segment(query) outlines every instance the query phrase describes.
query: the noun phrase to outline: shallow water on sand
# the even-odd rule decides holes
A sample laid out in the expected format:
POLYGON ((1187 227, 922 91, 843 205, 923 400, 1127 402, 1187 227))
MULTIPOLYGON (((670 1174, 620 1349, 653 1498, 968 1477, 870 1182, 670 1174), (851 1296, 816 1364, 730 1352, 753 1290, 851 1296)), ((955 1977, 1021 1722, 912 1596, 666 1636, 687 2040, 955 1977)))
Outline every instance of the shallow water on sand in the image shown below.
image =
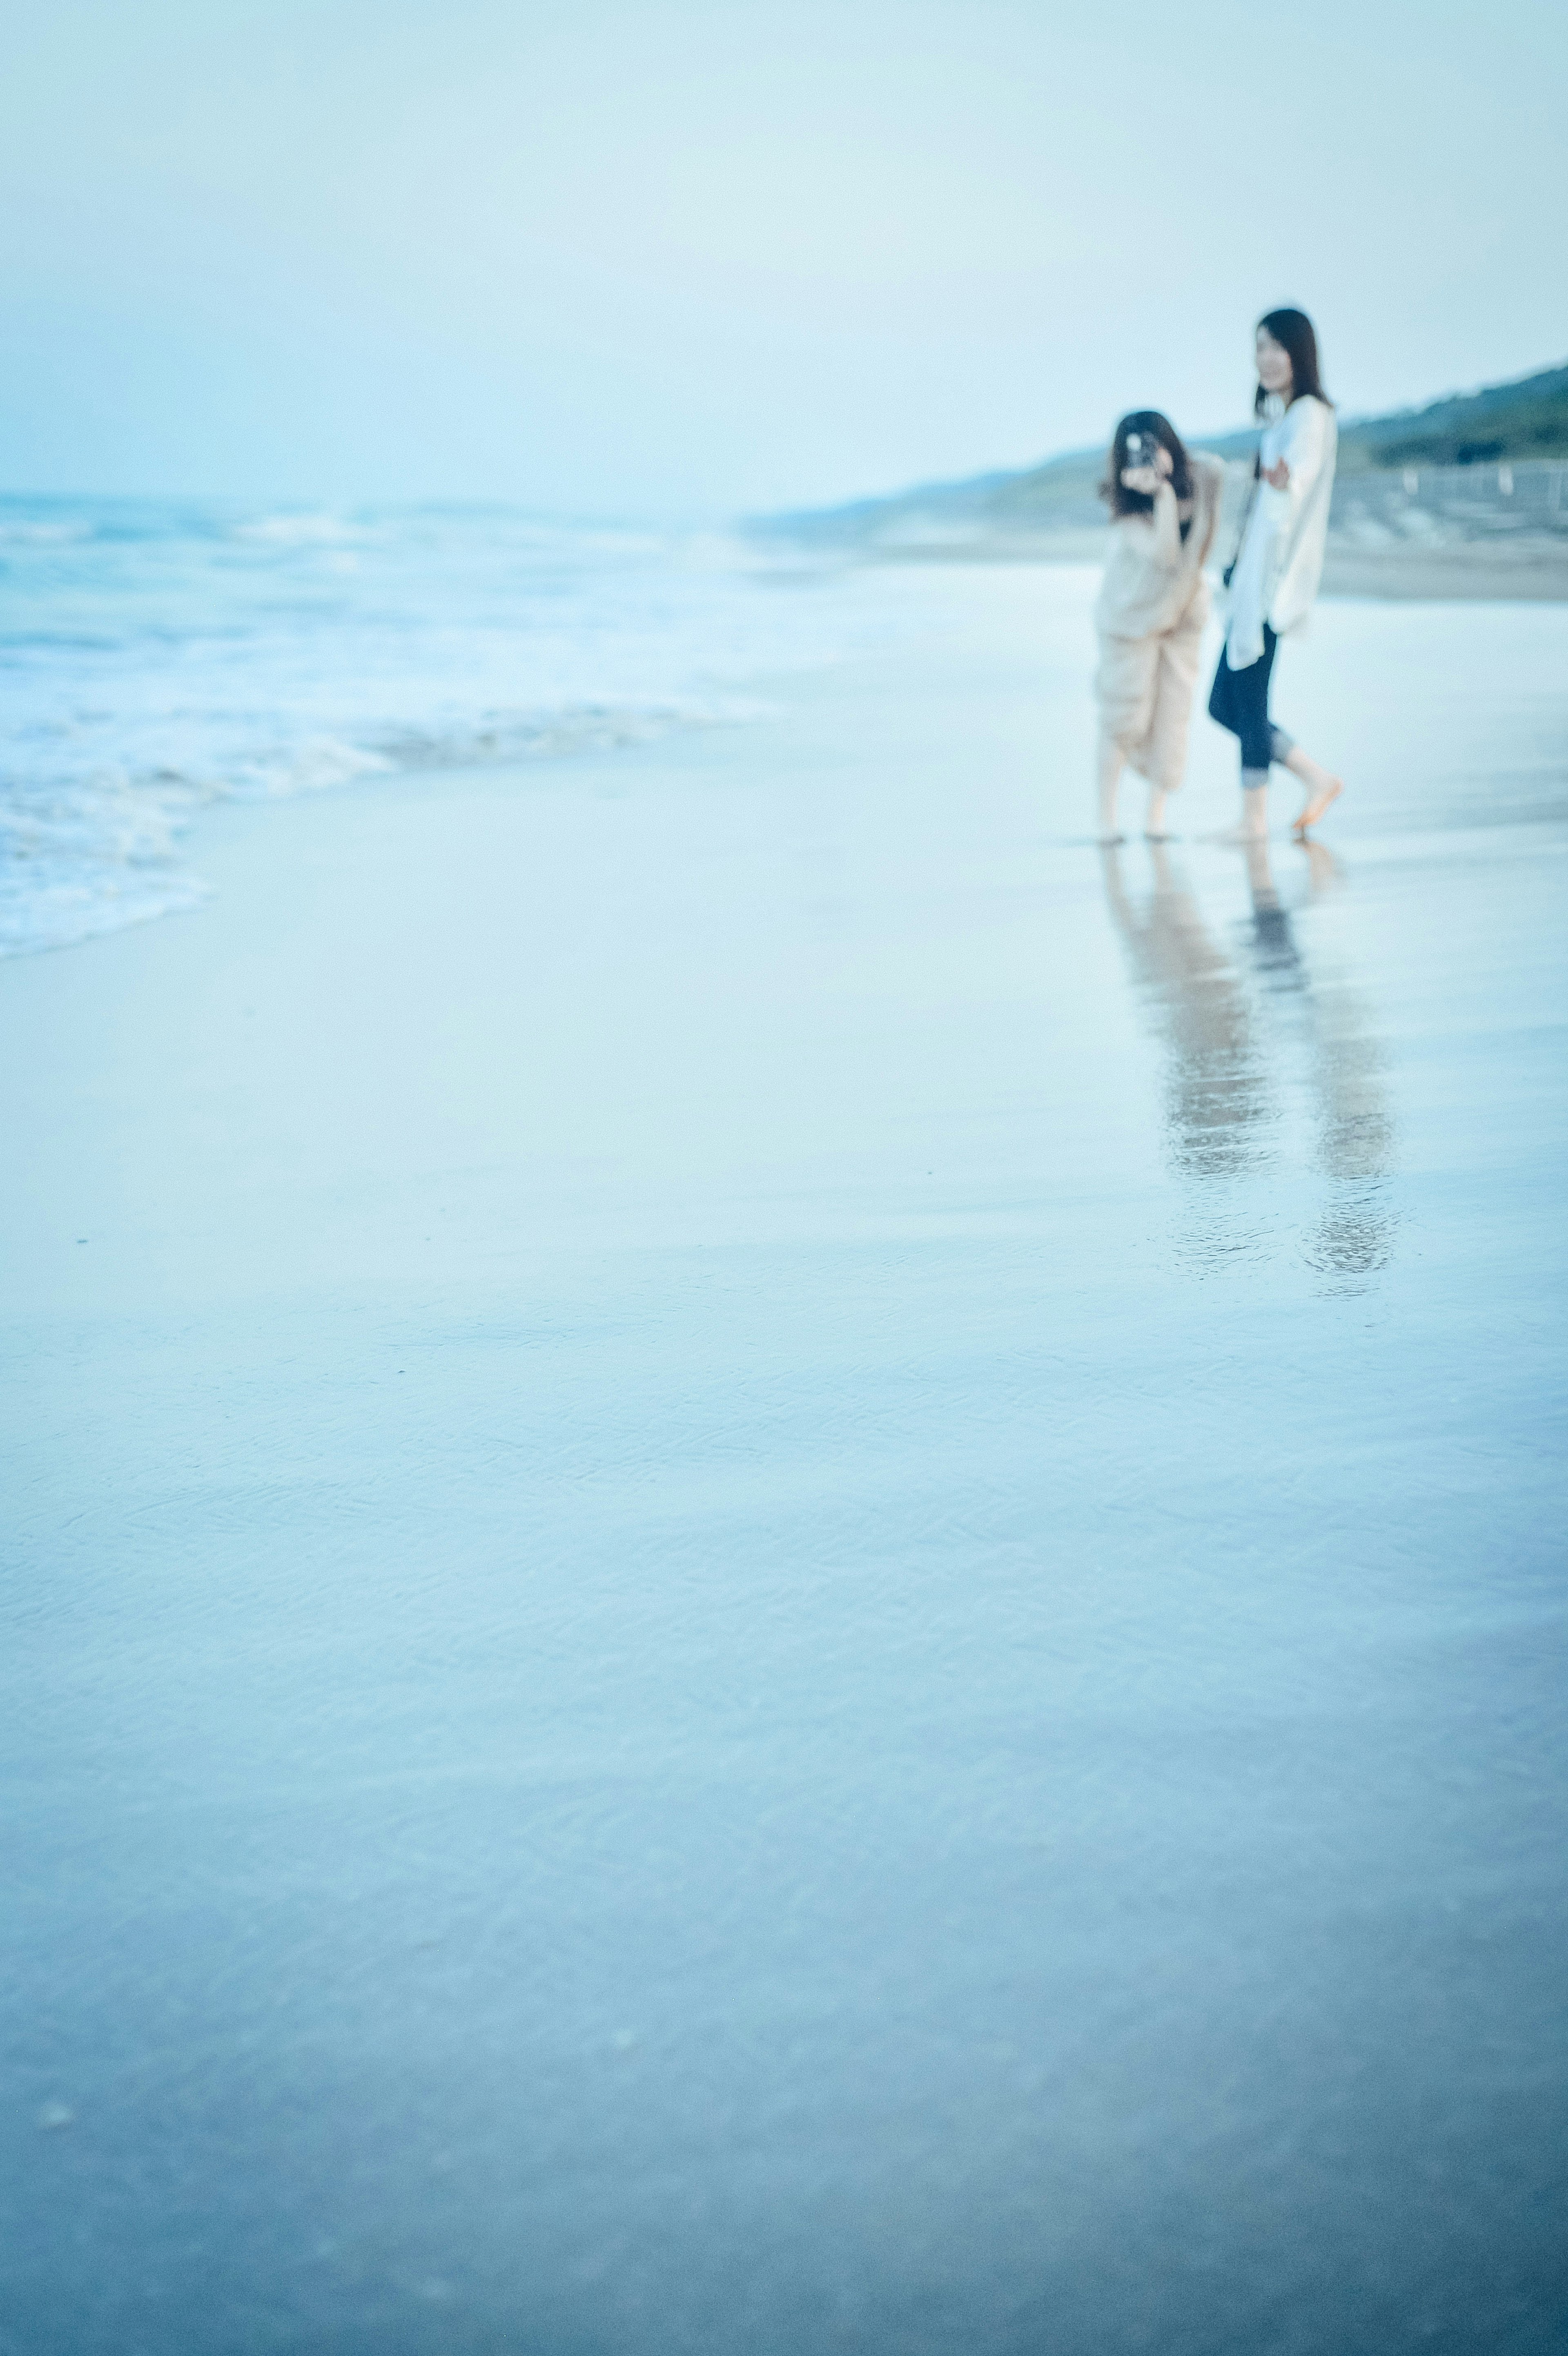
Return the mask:
MULTIPOLYGON (((413 781, 375 806, 313 801, 206 853, 219 895, 195 918, 5 970, 9 1094, 30 1150, 5 1162, 15 1547, 0 1751, 19 1901, 10 1912, 5 2345, 30 2351, 1532 2351, 1562 2345, 1564 2146, 1562 1312, 1567 612, 1330 606, 1281 672, 1282 718, 1352 778, 1323 851, 1089 845, 1079 574, 872 576, 895 649, 796 691, 777 724, 506 781, 413 781)), ((1229 755, 1200 734, 1189 832, 1229 816, 1229 755)))
POLYGON ((742 685, 757 669, 812 669, 852 648, 837 581, 780 544, 618 524, 573 524, 497 507, 305 509, 204 500, 0 497, 0 958, 65 946, 198 905, 205 881, 184 855, 192 823, 215 804, 375 786, 404 773, 544 761, 752 716, 742 685))

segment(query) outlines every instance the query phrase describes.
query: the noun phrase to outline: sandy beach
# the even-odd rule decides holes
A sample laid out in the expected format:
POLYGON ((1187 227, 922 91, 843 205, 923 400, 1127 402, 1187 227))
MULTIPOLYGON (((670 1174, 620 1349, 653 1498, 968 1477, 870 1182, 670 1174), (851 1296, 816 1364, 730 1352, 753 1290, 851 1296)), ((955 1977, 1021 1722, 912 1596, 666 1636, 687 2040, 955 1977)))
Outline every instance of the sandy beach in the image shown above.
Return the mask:
MULTIPOLYGON (((1330 540, 1324 572, 1324 593, 1330 599, 1478 603, 1568 602, 1568 546, 1532 541, 1522 545, 1461 543, 1449 547, 1360 547, 1340 535, 1330 540)), ((892 547, 863 556, 862 562, 895 564, 1100 564, 1105 557, 1106 532, 1084 526, 1036 533, 991 534, 892 547)))
POLYGON ((771 715, 573 760, 389 778, 204 818, 191 853, 212 894, 193 911, 0 968, 7 1634, 0 1673, 9 2013, 0 2349, 46 2356, 283 2350, 344 2356, 1034 2356, 1554 2351, 1564 2321, 1563 1347, 1568 614, 1560 604, 1326 604, 1279 666, 1278 717, 1350 781, 1314 856, 1280 835, 1253 863, 1204 838, 1232 814, 1232 748, 1201 720, 1174 846, 1091 844, 1088 567, 866 567, 855 592, 888 626, 837 666, 770 686, 771 715))

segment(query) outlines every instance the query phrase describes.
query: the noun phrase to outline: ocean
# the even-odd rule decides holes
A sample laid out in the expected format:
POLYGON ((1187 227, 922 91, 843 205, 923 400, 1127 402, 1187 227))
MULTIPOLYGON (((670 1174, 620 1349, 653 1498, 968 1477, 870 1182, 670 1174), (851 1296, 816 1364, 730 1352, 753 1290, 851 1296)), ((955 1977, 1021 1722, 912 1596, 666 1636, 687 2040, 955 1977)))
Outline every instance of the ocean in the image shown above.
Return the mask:
POLYGON ((848 584, 731 536, 540 519, 501 507, 333 508, 191 500, 9 498, 0 509, 0 956, 58 948, 196 904, 207 888, 186 844, 192 818, 212 803, 367 786, 401 771, 527 761, 644 741, 669 730, 743 723, 768 707, 753 690, 758 677, 820 664, 860 643, 869 617, 848 584))
POLYGON ((1276 667, 1279 720, 1348 781, 1314 849, 1290 841, 1287 780, 1265 846, 1211 840, 1236 805, 1235 748, 1199 715, 1174 844, 1091 842, 1093 569, 941 563, 816 573, 718 544, 480 519, 252 517, 162 541, 24 542, 63 645, 36 654, 77 734, 52 740, 57 873, 105 924, 209 884, 192 916, 1 965, 0 1778, 6 1852, 0 2348, 37 2356, 1558 2356, 1568 2312, 1560 2216, 1568 2079, 1563 1356, 1568 606, 1326 602, 1276 667), (132 825, 167 799, 167 846, 116 850, 111 771, 132 825))

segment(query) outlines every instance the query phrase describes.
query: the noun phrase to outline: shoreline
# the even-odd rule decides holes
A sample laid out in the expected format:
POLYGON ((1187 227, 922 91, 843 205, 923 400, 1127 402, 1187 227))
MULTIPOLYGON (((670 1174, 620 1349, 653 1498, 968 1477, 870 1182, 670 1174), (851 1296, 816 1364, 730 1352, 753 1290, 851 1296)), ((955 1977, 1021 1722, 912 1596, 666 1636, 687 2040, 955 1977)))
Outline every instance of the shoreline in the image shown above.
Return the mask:
POLYGON ((793 2356, 829 2337, 852 2356, 962 2356, 1048 2340, 1063 2356, 1269 2346, 1282 2308, 1306 2343, 1422 2356, 1436 2313, 1457 2347, 1552 2315, 1565 1739, 1546 1645, 1561 1622, 1563 939, 1558 734, 1568 615, 1328 607, 1288 665, 1285 718, 1356 768, 1322 843, 1244 855, 1206 838, 1234 801, 1234 747, 1199 717, 1175 845, 1093 844, 1090 577, 1047 566, 868 579, 887 634, 748 724, 518 769, 451 771, 207 814, 190 838, 211 896, 175 920, 0 964, 0 1255, 11 1345, 0 1363, 0 1468, 11 1503, 0 1747, 16 1901, 0 1924, 16 2025, 0 2149, 12 2196, 6 2329, 38 2356, 240 2346, 473 2356, 507 2347, 722 2356, 793 2356))

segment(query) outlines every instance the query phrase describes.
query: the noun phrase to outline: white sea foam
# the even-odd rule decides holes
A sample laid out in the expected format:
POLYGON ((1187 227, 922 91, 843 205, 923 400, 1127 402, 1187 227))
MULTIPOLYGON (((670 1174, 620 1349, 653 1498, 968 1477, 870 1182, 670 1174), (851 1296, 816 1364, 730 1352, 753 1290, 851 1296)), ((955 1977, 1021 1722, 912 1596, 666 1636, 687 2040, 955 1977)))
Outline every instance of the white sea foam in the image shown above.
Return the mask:
POLYGON ((336 545, 367 537, 365 528, 334 513, 285 513, 244 520, 234 525, 233 536, 241 541, 264 541, 284 546, 336 545))
POLYGON ((84 520, 18 519, 0 521, 0 543, 37 544, 58 543, 90 539, 92 535, 91 524, 84 520))
POLYGON ((394 771, 557 759, 647 741, 672 729, 743 722, 767 707, 751 685, 761 677, 832 659, 865 625, 849 586, 759 563, 720 534, 688 539, 600 524, 579 528, 496 510, 240 510, 201 503, 0 500, 0 661, 8 676, 0 718, 0 955, 59 946, 195 903, 203 888, 183 862, 191 819, 209 802, 364 787, 394 771))

